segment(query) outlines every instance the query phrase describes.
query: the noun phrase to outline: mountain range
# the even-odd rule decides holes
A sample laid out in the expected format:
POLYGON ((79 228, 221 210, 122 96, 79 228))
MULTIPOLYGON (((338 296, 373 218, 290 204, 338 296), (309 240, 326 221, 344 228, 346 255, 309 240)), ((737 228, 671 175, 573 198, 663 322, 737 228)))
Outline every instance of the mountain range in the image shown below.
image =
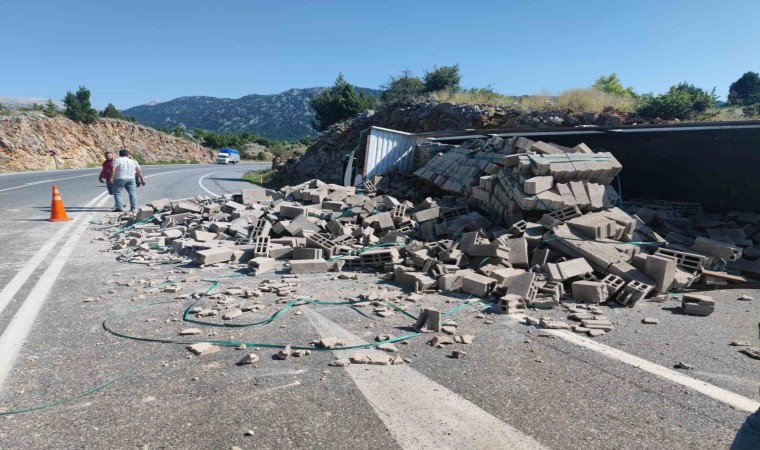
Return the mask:
MULTIPOLYGON (((8 97, 0 96, 0 105, 6 108, 13 110, 24 108, 31 108, 35 105, 45 105, 49 99, 48 98, 34 97, 8 97)), ((59 109, 63 109, 63 103, 58 100, 53 100, 53 102, 59 109)))
MULTIPOLYGON (((264 95, 254 94, 235 99, 200 96, 182 97, 159 103, 155 102, 126 109, 121 112, 126 116, 134 116, 138 122, 156 128, 164 128, 172 130, 179 125, 184 125, 189 131, 198 128, 219 132, 233 132, 237 133, 245 131, 273 139, 294 140, 319 134, 310 126, 315 116, 310 104, 311 99, 327 88, 321 87, 286 90, 278 94, 264 95)), ((382 91, 366 88, 355 88, 367 95, 378 97, 382 91)))

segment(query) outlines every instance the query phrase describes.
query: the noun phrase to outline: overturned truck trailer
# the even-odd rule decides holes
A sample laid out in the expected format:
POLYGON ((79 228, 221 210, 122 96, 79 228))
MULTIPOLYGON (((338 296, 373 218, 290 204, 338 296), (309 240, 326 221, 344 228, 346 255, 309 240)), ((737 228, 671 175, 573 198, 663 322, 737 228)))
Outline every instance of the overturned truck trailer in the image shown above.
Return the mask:
POLYGON ((355 153, 356 163, 345 179, 356 185, 370 177, 392 170, 411 171, 419 169, 435 154, 447 151, 473 139, 487 140, 492 137, 507 139, 518 137, 553 143, 570 149, 582 141, 595 151, 610 152, 625 168, 624 172, 613 184, 626 200, 637 198, 655 198, 668 201, 701 203, 709 211, 760 211, 760 184, 756 181, 760 168, 760 121, 727 122, 602 127, 502 130, 472 130, 413 134, 373 126, 355 153))

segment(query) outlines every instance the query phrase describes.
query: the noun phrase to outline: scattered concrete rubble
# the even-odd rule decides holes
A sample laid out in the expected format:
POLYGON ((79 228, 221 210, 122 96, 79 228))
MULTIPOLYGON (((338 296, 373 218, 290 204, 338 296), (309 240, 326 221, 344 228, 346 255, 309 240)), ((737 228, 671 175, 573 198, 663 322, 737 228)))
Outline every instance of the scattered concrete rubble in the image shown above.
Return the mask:
MULTIPOLYGON (((634 307, 641 300, 683 291, 681 307, 685 315, 708 316, 717 308, 711 296, 690 292, 696 288, 754 286, 760 276, 760 214, 732 212, 725 215, 705 214, 697 204, 654 201, 622 202, 612 183, 623 168, 611 153, 591 151, 584 143, 571 148, 520 138, 505 140, 495 137, 445 149, 413 174, 393 172, 366 181, 359 188, 328 184, 315 180, 278 190, 248 189, 219 198, 201 197, 183 200, 158 199, 139 209, 134 217, 124 214, 113 221, 123 228, 112 236, 111 250, 119 251, 121 261, 152 265, 188 261, 204 267, 228 267, 255 276, 275 272, 283 275, 282 283, 264 283, 257 289, 229 286, 226 294, 253 299, 268 291, 289 299, 298 293, 297 277, 335 272, 336 279, 355 279, 355 270, 376 270, 412 292, 394 304, 368 296, 353 304, 358 307, 371 303, 375 317, 388 318, 406 310, 399 303, 416 304, 429 292, 466 296, 505 314, 561 308, 568 312, 568 323, 548 316, 525 321, 532 326, 601 336, 615 328, 600 307, 613 304, 634 307)), ((437 348, 473 342, 475 336, 459 334, 458 327, 439 310, 424 308, 413 325, 417 332, 437 334, 427 342, 437 348)), ((400 364, 405 361, 389 338, 377 339, 379 352, 359 353, 329 363, 342 368, 350 364, 400 364)), ((197 317, 214 317, 231 322, 262 307, 254 302, 215 308, 199 308, 189 311, 197 317)), ((345 345, 332 336, 312 343, 317 349, 339 349, 345 345)), ((281 360, 310 354, 287 346, 273 356, 281 360)), ((219 349, 208 343, 190 345, 187 349, 201 356, 219 349)), ((198 329, 183 329, 179 335, 198 335, 198 329)), ((243 358, 239 364, 255 363, 253 353, 243 358)), ((165 287, 178 294, 183 288, 177 283, 165 287)), ((467 353, 455 348, 452 358, 463 358, 467 353)), ((657 318, 643 318, 643 324, 658 324, 657 318)))

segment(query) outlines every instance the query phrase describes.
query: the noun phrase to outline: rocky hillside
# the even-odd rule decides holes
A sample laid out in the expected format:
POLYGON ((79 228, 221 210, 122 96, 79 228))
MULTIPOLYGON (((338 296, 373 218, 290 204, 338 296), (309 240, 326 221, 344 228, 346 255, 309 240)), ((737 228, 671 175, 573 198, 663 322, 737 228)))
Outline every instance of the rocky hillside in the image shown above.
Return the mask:
MULTIPOLYGON (((133 116, 141 123, 158 128, 163 127, 171 129, 181 124, 190 130, 197 128, 220 132, 241 132, 246 131, 273 139, 284 139, 295 140, 317 134, 310 126, 314 118, 314 113, 309 103, 312 98, 322 92, 325 88, 316 86, 315 88, 293 89, 277 94, 269 95, 250 95, 234 99, 199 96, 179 98, 165 102, 134 107, 122 111, 125 116, 133 116)), ((368 95, 378 96, 380 91, 363 88, 356 88, 368 95)))
MULTIPOLYGON (((287 172, 292 179, 292 184, 311 178, 319 178, 326 182, 342 183, 342 159, 358 145, 361 131, 377 126, 408 132, 452 131, 470 129, 491 129, 569 127, 581 125, 628 125, 645 122, 635 114, 606 110, 602 113, 586 113, 561 110, 555 110, 527 112, 516 107, 426 102, 418 102, 405 105, 386 105, 375 111, 369 111, 359 115, 352 120, 334 125, 317 140, 298 161, 291 161, 279 170, 287 172)), ((357 157, 362 158, 364 152, 357 152, 357 157)), ((357 162, 359 167, 364 163, 361 159, 357 162)))
POLYGON ((89 125, 74 122, 64 117, 49 118, 37 112, 0 117, 0 171, 40 170, 55 169, 55 163, 48 153, 50 149, 57 150, 59 164, 67 168, 79 168, 101 165, 104 151, 125 148, 140 155, 148 164, 160 161, 186 161, 211 162, 211 155, 208 150, 195 143, 174 137, 147 127, 124 121, 109 119, 101 119, 89 125))

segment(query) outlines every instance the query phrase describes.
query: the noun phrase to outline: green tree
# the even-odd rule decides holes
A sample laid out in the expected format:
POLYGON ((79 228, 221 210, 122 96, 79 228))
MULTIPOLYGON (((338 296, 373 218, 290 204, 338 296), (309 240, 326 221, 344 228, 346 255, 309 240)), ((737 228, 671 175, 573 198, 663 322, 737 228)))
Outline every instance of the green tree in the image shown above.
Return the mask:
POLYGON ((181 124, 175 127, 172 133, 175 137, 182 138, 187 138, 188 134, 185 126, 181 124))
POLYGON ((46 116, 51 117, 58 115, 58 109, 57 107, 52 100, 53 99, 49 99, 46 103, 43 108, 43 112, 46 116))
POLYGON ((749 71, 745 73, 736 81, 730 85, 728 99, 729 104, 736 105, 751 105, 756 103, 760 103, 760 76, 758 73, 749 71))
POLYGON ((652 118, 657 117, 668 120, 673 119, 689 119, 705 113, 710 107, 714 105, 717 99, 714 89, 710 92, 685 82, 679 84, 671 87, 667 93, 655 96, 651 93, 642 95, 640 99, 640 103, 637 111, 643 116, 652 118))
POLYGON ((100 114, 101 117, 111 118, 118 119, 126 119, 123 115, 113 104, 109 103, 107 106, 100 114))
POLYGON ((63 101, 66 107, 64 114, 68 118, 75 121, 86 123, 92 123, 96 120, 98 115, 96 110, 91 106, 90 99, 91 92, 83 86, 80 86, 76 93, 68 91, 63 101))
POLYGON ((635 98, 638 97, 632 87, 624 88, 616 73, 612 73, 608 76, 602 76, 595 81, 592 87, 598 90, 609 94, 627 97, 635 98))
POLYGON ((363 92, 357 93, 353 86, 345 80, 342 74, 339 74, 333 86, 325 90, 318 96, 311 99, 310 104, 314 110, 316 115, 316 119, 313 123, 312 126, 319 131, 323 131, 332 125, 352 117, 361 112, 374 107, 374 98, 365 96, 363 92))
POLYGON ((454 92, 459 91, 461 88, 460 84, 461 78, 460 69, 458 64, 451 66, 434 67, 432 71, 426 71, 426 72, 423 78, 425 92, 449 91, 454 92))
POLYGON ((391 76, 389 81, 386 85, 382 86, 383 92, 381 95, 381 100, 389 104, 400 103, 409 103, 424 97, 425 95, 425 83, 418 77, 412 76, 410 71, 407 69, 402 72, 400 76, 396 77, 391 76))

